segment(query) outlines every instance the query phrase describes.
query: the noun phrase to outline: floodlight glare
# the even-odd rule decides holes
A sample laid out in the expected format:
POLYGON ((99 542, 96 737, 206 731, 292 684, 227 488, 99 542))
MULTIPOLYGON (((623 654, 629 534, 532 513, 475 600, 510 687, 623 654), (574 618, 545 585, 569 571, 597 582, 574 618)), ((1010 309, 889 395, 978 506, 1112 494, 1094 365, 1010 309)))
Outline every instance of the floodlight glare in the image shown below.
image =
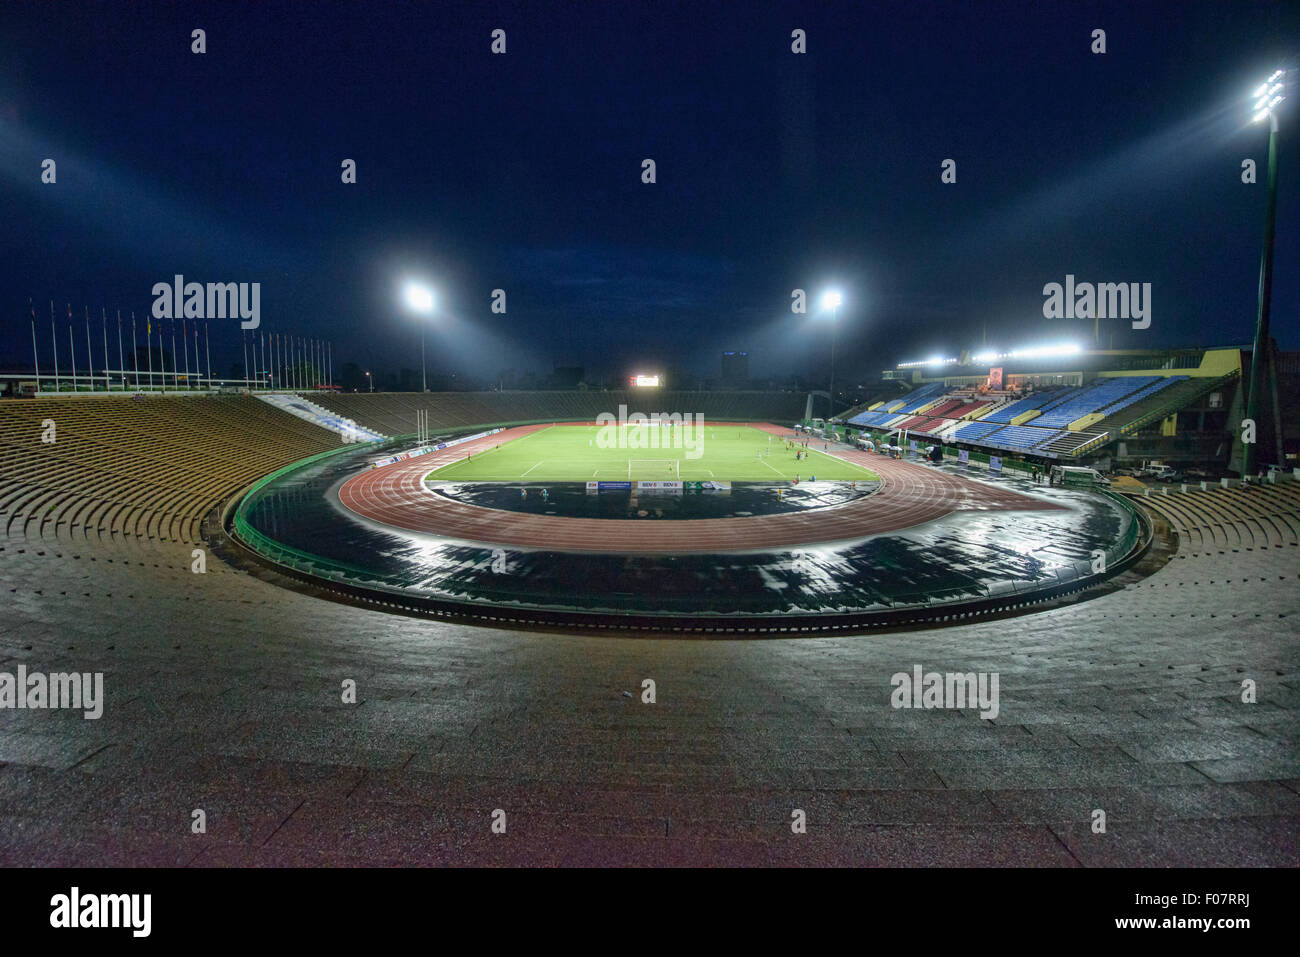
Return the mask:
POLYGON ((829 291, 823 295, 822 300, 823 307, 829 309, 836 309, 842 302, 842 298, 840 293, 836 291, 829 291))
POLYGON ((428 287, 418 282, 408 282, 404 289, 404 297, 407 305, 414 311, 422 313, 432 312, 434 301, 433 291, 428 287))
POLYGON ((1259 122, 1266 118, 1272 117, 1276 121, 1275 110, 1285 99, 1284 70, 1278 69, 1251 95, 1255 100, 1252 110, 1252 122, 1259 122))

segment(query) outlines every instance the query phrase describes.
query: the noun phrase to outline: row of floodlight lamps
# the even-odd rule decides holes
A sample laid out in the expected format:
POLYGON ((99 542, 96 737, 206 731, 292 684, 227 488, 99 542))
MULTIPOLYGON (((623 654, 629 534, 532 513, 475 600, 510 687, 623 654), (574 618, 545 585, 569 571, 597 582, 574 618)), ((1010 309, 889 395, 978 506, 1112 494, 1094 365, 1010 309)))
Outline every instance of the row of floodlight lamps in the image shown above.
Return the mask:
POLYGON ((1276 123, 1276 108, 1286 99, 1284 78, 1286 71, 1278 68, 1252 95, 1256 101, 1252 109, 1253 113, 1252 122, 1259 122, 1268 117, 1272 117, 1276 123))
MULTIPOLYGON (((1031 359, 1072 356, 1083 352, 1082 347, 1073 343, 1039 346, 1000 352, 988 350, 973 354, 969 358, 969 364, 978 365, 1008 359, 1031 359)), ((960 362, 960 358, 935 356, 924 360, 898 363, 898 368, 910 368, 956 364, 960 362)))

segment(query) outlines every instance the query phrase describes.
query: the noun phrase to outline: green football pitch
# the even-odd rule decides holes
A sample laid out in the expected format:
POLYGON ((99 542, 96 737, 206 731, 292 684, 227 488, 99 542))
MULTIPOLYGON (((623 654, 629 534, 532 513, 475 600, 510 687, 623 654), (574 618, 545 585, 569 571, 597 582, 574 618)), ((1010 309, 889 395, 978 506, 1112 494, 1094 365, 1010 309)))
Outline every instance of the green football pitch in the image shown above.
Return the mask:
MULTIPOLYGON (((781 437, 745 426, 703 426, 698 457, 689 458, 685 448, 601 448, 597 441, 602 429, 596 426, 551 426, 454 462, 429 473, 426 478, 445 481, 556 482, 640 480, 644 481, 786 481, 794 479, 876 480, 878 476, 870 470, 839 460, 810 447, 821 442, 811 439, 806 458, 799 460, 781 437)), ((625 426, 621 438, 627 439, 625 426)))

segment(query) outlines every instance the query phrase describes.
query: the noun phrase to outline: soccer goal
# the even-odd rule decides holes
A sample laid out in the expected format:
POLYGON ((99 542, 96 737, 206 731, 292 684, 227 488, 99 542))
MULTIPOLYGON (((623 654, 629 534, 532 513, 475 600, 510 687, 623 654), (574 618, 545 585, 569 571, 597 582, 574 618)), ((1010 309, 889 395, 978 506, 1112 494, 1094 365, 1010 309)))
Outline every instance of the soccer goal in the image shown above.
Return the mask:
POLYGON ((674 481, 679 479, 679 459, 628 459, 628 479, 638 481, 674 481))

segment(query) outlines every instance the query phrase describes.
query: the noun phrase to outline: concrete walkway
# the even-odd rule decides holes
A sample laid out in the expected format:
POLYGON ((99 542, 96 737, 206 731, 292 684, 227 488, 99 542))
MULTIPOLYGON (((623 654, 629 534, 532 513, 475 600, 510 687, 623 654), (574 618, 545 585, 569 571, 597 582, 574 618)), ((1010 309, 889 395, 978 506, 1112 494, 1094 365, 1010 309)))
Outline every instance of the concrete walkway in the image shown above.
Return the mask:
POLYGON ((401 618, 313 599, 232 571, 209 554, 206 574, 193 574, 188 546, 85 546, 13 539, 0 542, 0 580, 7 606, 0 670, 104 672, 105 702, 99 721, 68 711, 0 709, 0 863, 7 865, 559 864, 1300 865, 1300 693, 1295 672, 1300 616, 1300 550, 1294 547, 1177 558, 1141 584, 1080 605, 1007 621, 862 638, 674 642, 514 633, 401 618), (984 721, 973 711, 892 709, 890 675, 923 670, 999 673, 1000 715, 984 721), (792 810, 806 812, 807 833, 791 833, 792 810), (655 681, 656 704, 641 703, 643 680, 655 681), (206 813, 206 834, 190 833, 195 809, 206 813), (1256 683, 1257 704, 1241 703, 1245 680, 1256 683), (491 831, 495 809, 505 811, 506 834, 491 831), (340 700, 347 680, 356 681, 356 704, 340 700), (1106 812, 1105 834, 1091 828, 1097 809, 1106 812))

